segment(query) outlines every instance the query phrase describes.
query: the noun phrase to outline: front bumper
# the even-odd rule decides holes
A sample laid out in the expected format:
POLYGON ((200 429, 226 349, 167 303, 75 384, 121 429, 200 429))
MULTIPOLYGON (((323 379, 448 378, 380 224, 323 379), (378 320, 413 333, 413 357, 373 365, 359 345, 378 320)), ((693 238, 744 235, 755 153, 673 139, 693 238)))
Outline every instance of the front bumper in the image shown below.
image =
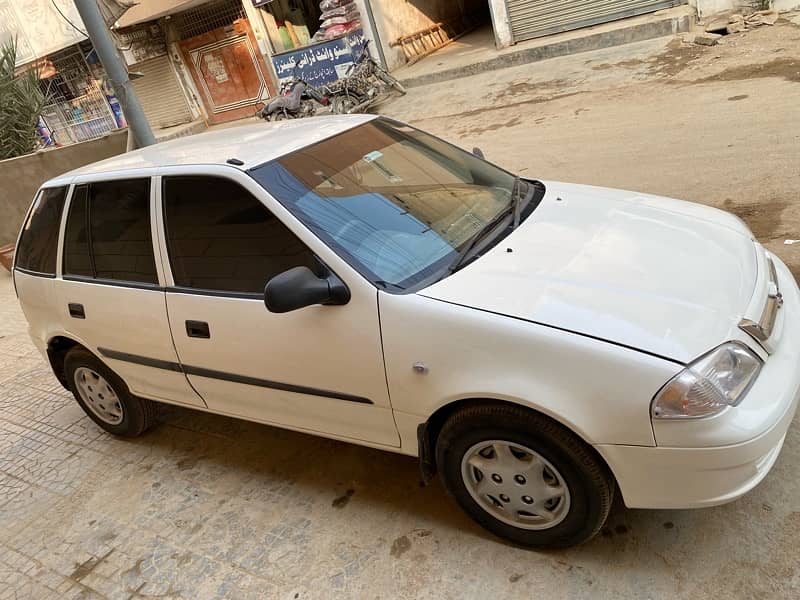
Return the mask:
MULTIPOLYGON (((706 447, 652 447, 601 445, 595 447, 608 463, 616 478, 626 505, 631 508, 691 508, 718 505, 737 499, 758 485, 768 473, 777 459, 795 414, 800 396, 800 292, 794 279, 784 264, 773 256, 784 295, 783 331, 777 348, 767 359, 757 381, 740 406, 728 409, 727 414, 718 419, 694 422, 691 428, 708 429, 725 428, 728 434, 738 433, 742 442, 706 447)), ((688 424, 674 423, 675 428, 688 424)))

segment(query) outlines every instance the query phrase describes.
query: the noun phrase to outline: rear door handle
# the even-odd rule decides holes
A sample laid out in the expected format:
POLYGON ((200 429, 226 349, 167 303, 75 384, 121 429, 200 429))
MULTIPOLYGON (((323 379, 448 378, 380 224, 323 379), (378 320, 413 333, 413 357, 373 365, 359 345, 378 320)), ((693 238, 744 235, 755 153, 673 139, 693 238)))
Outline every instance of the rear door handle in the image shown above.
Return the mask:
POLYGON ((190 337, 199 338, 210 338, 210 331, 208 323, 199 321, 187 320, 185 323, 187 335, 190 337))
POLYGON ((85 314, 84 305, 77 303, 69 303, 68 306, 69 313, 71 317, 81 319, 86 319, 85 314))

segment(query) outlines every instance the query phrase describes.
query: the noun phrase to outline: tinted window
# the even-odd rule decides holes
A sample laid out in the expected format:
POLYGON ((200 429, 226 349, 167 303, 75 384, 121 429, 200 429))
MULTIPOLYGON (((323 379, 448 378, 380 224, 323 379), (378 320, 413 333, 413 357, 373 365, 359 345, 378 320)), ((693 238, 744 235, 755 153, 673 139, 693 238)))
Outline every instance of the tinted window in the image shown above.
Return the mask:
POLYGON ((156 284, 157 280, 150 225, 149 208, 149 179, 138 179, 95 183, 76 188, 69 212, 65 237, 64 274, 88 276, 99 279, 156 284))
POLYGON ((296 266, 307 266, 315 270, 316 262, 309 249, 254 197, 239 185, 223 178, 201 177, 174 177, 164 179, 164 213, 167 242, 175 285, 183 287, 244 293, 262 293, 268 280, 275 275, 296 266))
POLYGON ((16 255, 16 267, 44 274, 55 275, 58 239, 61 217, 66 196, 66 187, 43 189, 35 201, 29 217, 23 228, 16 255))
POLYGON ((73 192, 65 233, 64 252, 64 274, 79 275, 93 277, 94 273, 89 252, 87 220, 87 186, 78 186, 73 192))

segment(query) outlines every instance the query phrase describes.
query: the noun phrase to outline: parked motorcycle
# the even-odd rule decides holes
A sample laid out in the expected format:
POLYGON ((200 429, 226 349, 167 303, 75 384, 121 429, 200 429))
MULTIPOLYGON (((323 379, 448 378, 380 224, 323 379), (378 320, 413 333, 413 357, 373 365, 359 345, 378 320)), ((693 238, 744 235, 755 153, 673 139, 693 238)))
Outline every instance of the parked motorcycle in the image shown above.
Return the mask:
POLYGON ((276 121, 313 116, 317 111, 317 106, 328 106, 330 102, 329 95, 312 86, 297 74, 297 65, 295 65, 294 75, 291 81, 284 84, 281 89, 280 95, 271 100, 258 112, 258 116, 268 121, 276 121))
POLYGON ((365 40, 358 57, 349 68, 344 78, 338 80, 328 86, 331 103, 331 111, 335 114, 348 114, 365 111, 370 107, 387 99, 393 90, 403 95, 407 92, 400 82, 391 75, 380 65, 372 57, 369 51, 370 40, 365 40))

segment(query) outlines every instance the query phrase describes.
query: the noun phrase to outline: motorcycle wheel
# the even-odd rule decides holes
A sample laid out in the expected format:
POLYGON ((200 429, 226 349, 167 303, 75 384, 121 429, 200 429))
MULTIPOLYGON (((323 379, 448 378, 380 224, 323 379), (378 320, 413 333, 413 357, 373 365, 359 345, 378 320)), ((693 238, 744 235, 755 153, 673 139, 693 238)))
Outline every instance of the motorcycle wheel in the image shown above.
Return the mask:
POLYGON ((375 68, 375 73, 382 81, 388 85, 393 88, 402 95, 405 95, 407 92, 403 85, 396 79, 388 73, 379 68, 375 68))
POLYGON ((365 99, 364 97, 350 93, 346 93, 335 96, 331 101, 331 112, 338 115, 349 114, 352 109, 362 103, 365 99))

